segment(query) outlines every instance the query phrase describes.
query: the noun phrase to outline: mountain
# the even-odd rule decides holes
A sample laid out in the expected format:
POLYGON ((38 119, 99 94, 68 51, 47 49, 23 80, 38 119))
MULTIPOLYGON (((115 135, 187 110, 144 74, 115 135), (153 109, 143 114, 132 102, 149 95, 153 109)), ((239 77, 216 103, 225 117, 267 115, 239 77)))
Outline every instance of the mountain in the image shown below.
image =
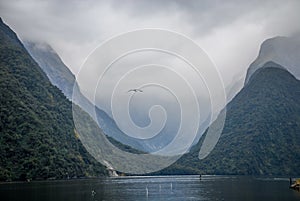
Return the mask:
POLYGON ((296 35, 291 37, 276 37, 265 40, 262 44, 257 58, 250 66, 246 75, 245 84, 247 84, 252 74, 256 72, 256 70, 262 67, 268 67, 264 65, 269 61, 272 61, 284 67, 290 72, 298 79, 300 79, 300 67, 299 69, 300 59, 299 55, 300 53, 300 35, 296 35))
MULTIPOLYGON (((149 139, 137 139, 129 136, 122 132, 119 128, 114 120, 103 110, 93 105, 80 91, 80 87, 75 82, 75 77, 68 68, 62 61, 56 52, 52 48, 50 45, 44 43, 32 42, 28 41, 24 43, 26 48, 33 58, 37 61, 52 83, 54 85, 61 89, 64 94, 71 100, 92 116, 106 135, 124 144, 144 152, 149 152, 156 150, 160 147, 164 147, 169 141, 166 136, 173 136, 169 133, 173 132, 171 128, 167 128, 163 130, 164 133, 157 138, 149 139), (71 97, 73 90, 76 90, 76 96, 71 97)), ((197 143, 202 133, 200 131, 196 141, 197 143)), ((208 124, 209 119, 208 119, 202 124, 208 124)))
MULTIPOLYGON (((36 61, 48 77, 52 84, 56 86, 64 93, 67 98, 77 104, 85 111, 93 117, 105 134, 109 136, 112 142, 112 138, 117 140, 122 143, 140 150, 146 151, 149 150, 144 144, 144 146, 139 142, 133 138, 129 137, 120 130, 113 119, 104 111, 93 105, 85 96, 81 94, 79 86, 75 83, 76 79, 75 77, 69 69, 63 62, 59 56, 55 51, 49 44, 29 41, 24 42, 26 48, 31 55, 36 61), (77 90, 77 96, 72 97, 73 93, 73 90, 77 90), (96 112, 96 116, 94 116, 94 111, 96 112)), ((127 146, 126 150, 129 148, 127 146)))
MULTIPOLYGON (((78 134, 75 129, 72 116, 72 103, 68 101, 58 88, 52 85, 47 77, 38 65, 28 53, 16 35, 0 18, 0 93, 1 97, 0 102, 0 181, 43 179, 55 179, 85 177, 105 175, 107 174, 106 168, 96 161, 85 149, 78 138, 78 134)), ((87 118, 87 121, 93 121, 87 118)))
POLYGON ((63 62, 57 54, 52 48, 51 46, 45 43, 36 43, 25 41, 24 44, 25 47, 29 53, 33 58, 39 65, 46 74, 52 84, 62 90, 63 94, 70 100, 72 99, 72 92, 75 80, 74 76, 68 68, 66 68, 63 62))
POLYGON ((190 152, 184 156, 172 166, 159 173, 168 174, 192 173, 213 174, 231 174, 254 175, 300 175, 300 101, 300 81, 295 78, 292 74, 279 65, 273 62, 267 62, 263 67, 255 72, 250 78, 248 83, 232 100, 227 106, 226 121, 220 138, 216 146, 207 158, 200 161, 198 158, 199 151, 203 138, 200 141, 190 152))
POLYGON ((248 83, 249 79, 256 70, 264 66, 268 61, 272 61, 284 67, 290 72, 298 79, 300 79, 300 69, 298 68, 300 61, 299 53, 300 53, 300 34, 296 34, 293 36, 287 37, 279 36, 267 39, 262 43, 257 57, 248 68, 246 76, 242 75, 233 78, 232 80, 226 88, 227 100, 228 104, 236 94, 242 89, 243 85, 248 83))
POLYGON ((235 77, 225 89, 226 93, 227 104, 228 103, 235 97, 235 96, 243 87, 244 81, 244 77, 242 76, 240 77, 235 77))
MULTIPOLYGON (((190 173, 213 174, 280 175, 299 175, 300 155, 300 139, 299 135, 300 127, 299 123, 300 109, 299 103, 300 82, 291 73, 295 73, 299 67, 297 57, 291 55, 300 55, 295 41, 293 42, 296 47, 292 48, 290 43, 286 45, 274 45, 271 38, 262 45, 258 59, 249 68, 244 88, 237 94, 227 106, 226 121, 220 140, 215 148, 208 157, 200 161, 198 157, 199 150, 205 136, 201 138, 198 144, 173 165, 157 173, 158 174, 183 174, 190 173), (284 59, 284 51, 278 53, 277 49, 284 47, 288 50, 291 59, 284 59), (269 60, 284 61, 287 67, 274 62, 269 62, 269 60), (266 43, 268 48, 264 48, 266 43)), ((125 135, 118 128, 114 121, 103 111, 96 107, 98 123, 105 133, 121 141, 134 147, 142 146, 142 151, 145 147, 137 143, 135 145, 125 139, 121 139, 120 136, 125 135)), ((82 96, 77 102, 88 112, 93 110, 93 105, 82 96)), ((278 37, 273 40, 285 41, 290 39, 278 37)))

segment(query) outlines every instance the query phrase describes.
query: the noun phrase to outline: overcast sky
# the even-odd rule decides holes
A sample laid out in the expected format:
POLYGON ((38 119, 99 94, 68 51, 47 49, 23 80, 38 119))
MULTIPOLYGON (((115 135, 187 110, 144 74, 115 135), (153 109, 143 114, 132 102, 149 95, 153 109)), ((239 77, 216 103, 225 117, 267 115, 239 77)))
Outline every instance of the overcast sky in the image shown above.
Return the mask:
POLYGON ((47 42, 55 49, 72 72, 76 74, 83 62, 90 52, 102 42, 117 34, 136 29, 147 28, 163 28, 181 33, 189 37, 205 50, 219 69, 226 84, 230 83, 237 76, 244 75, 248 66, 256 57, 261 43, 268 38, 280 35, 287 36, 299 32, 300 28, 300 1, 295 0, 279 1, 275 0, 263 1, 221 1, 216 0, 212 1, 191 0, 187 1, 147 0, 134 0, 94 1, 90 0, 84 1, 77 0, 71 1, 54 0, 50 1, 30 0, 16 0, 8 1, 0 0, 0 15, 10 27, 14 29, 22 40, 37 40, 47 42))
MULTIPOLYGON (((250 64, 255 60, 262 42, 270 37, 298 35, 300 31, 300 0, 264 0, 242 1, 230 0, 226 1, 218 0, 176 0, 172 1, 168 0, 84 0, 53 0, 49 1, 35 0, 0 0, 0 14, 3 19, 18 35, 23 41, 44 42, 50 44, 74 74, 78 73, 84 61, 93 50, 106 40, 122 33, 145 28, 159 28, 177 32, 188 37, 197 43, 208 55, 219 71, 227 88, 239 80, 243 79, 250 64)), ((134 113, 133 121, 142 127, 149 124, 149 115, 147 115, 153 105, 162 105, 166 111, 153 110, 152 114, 154 122, 146 134, 152 134, 153 129, 163 128, 160 123, 166 119, 162 112, 167 112, 169 125, 178 127, 179 115, 182 117, 180 127, 183 134, 192 135, 185 139, 193 139, 193 133, 191 129, 207 121, 211 111, 218 113, 225 105, 226 97, 222 102, 223 84, 221 93, 209 87, 205 92, 206 83, 193 77, 195 72, 190 70, 181 63, 172 58, 160 58, 165 54, 160 54, 156 57, 157 52, 149 54, 143 53, 136 54, 134 58, 128 57, 119 62, 121 68, 107 72, 108 77, 100 85, 105 87, 96 93, 97 105, 104 110, 111 116, 115 113, 111 107, 116 81, 122 81, 124 72, 130 70, 132 66, 153 63, 164 64, 164 61, 172 61, 164 65, 176 65, 180 75, 186 75, 191 85, 184 86, 185 82, 180 82, 177 74, 173 72, 173 77, 163 68, 154 72, 155 67, 144 71, 136 76, 122 83, 123 88, 118 91, 115 105, 121 112, 127 105, 129 96, 128 89, 141 85, 142 81, 149 80, 150 84, 153 80, 169 83, 172 94, 165 88, 148 85, 144 86, 145 93, 132 96, 133 108, 126 108, 134 113), (187 93, 191 86, 197 92, 189 97, 187 93), (181 113, 174 109, 179 104, 181 113), (210 108, 209 101, 216 108, 210 108), (177 92, 175 100, 172 92, 177 92)), ((113 116, 120 128, 128 129, 131 135, 136 128, 140 138, 141 130, 128 122, 127 110, 119 116, 120 121, 113 116)), ((98 81, 91 76, 97 74, 89 71, 83 79, 87 87, 80 89, 92 95, 87 97, 91 100, 95 92, 89 81, 98 81)), ((198 51, 193 51, 190 56, 197 57, 198 51)), ((206 129, 207 123, 202 125, 202 131, 206 129)), ((119 50, 117 45, 113 50, 119 50)), ((85 84, 79 83, 81 88, 85 84)), ((105 62, 106 56, 101 61, 105 62)), ((243 82, 239 82, 240 88, 243 82)))

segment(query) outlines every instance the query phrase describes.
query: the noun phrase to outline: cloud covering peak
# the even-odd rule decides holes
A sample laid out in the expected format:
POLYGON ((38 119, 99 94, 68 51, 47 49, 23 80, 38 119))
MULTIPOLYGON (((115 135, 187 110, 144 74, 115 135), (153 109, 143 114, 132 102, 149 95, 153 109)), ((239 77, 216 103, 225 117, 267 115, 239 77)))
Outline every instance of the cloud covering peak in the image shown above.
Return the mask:
POLYGON ((89 53, 102 42, 117 34, 136 29, 149 28, 163 28, 181 33, 196 41, 208 54, 216 64, 220 70, 225 83, 229 83, 238 75, 245 74, 246 69, 256 56, 260 45, 265 39, 279 35, 288 36, 300 32, 299 17, 300 2, 295 0, 281 1, 225 1, 198 1, 194 0, 188 1, 171 0, 161 1, 156 0, 152 1, 115 0, 111 1, 60 1, 56 0, 52 1, 24 0, 26 1, 0 1, 0 11, 3 18, 18 34, 22 40, 47 41, 59 54, 72 71, 76 74, 89 53))

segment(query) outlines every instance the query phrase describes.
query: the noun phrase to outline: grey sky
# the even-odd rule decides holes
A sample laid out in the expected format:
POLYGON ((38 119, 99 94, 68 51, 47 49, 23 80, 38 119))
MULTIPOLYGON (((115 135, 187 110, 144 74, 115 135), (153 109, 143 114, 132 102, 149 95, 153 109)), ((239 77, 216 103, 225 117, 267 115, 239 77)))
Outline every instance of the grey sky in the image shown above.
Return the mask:
POLYGON ((52 1, 26 0, 7 1, 1 0, 0 5, 0 12, 5 22, 13 28, 23 40, 38 40, 48 42, 59 54, 72 71, 76 73, 89 53, 100 43, 117 34, 135 29, 151 27, 169 29, 184 34, 197 42, 209 55, 219 68, 226 84, 230 83, 232 79, 245 73, 245 70, 257 55, 260 43, 267 38, 279 35, 287 36, 300 31, 299 19, 300 1, 295 0, 281 1, 272 0, 268 1, 203 1, 199 0, 181 1, 161 1, 157 0, 151 1, 118 0, 108 1, 60 1, 56 0, 52 1))

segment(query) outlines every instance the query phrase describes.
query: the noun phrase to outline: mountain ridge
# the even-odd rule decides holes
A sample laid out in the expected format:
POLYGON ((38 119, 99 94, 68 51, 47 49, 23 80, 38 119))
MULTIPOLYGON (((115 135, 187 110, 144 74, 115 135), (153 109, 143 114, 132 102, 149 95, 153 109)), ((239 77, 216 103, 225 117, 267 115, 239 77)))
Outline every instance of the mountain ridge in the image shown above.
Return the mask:
POLYGON ((30 180, 49 179, 62 179, 84 177, 90 177, 108 175, 105 167, 96 161, 86 150, 76 136, 72 114, 72 104, 65 97, 58 88, 52 85, 45 74, 28 53, 15 33, 0 20, 0 92, 1 96, 0 103, 1 104, 0 113, 0 181, 30 180))
POLYGON ((300 36, 296 35, 292 37, 287 37, 279 36, 267 39, 262 43, 257 57, 250 65, 247 71, 245 82, 245 86, 247 84, 250 78, 255 71, 263 67, 267 67, 264 65, 271 60, 287 70, 292 74, 298 79, 300 79, 300 68, 299 70, 300 59, 299 55, 300 49, 300 36))
POLYGON ((64 67, 65 65, 61 59, 57 54, 52 48, 51 46, 45 43, 35 43, 27 41, 25 41, 24 44, 25 47, 29 53, 39 65, 46 74, 52 84, 62 90, 62 91, 66 96, 69 100, 72 100, 72 92, 73 86, 75 82, 75 78, 69 69, 64 67), (46 60, 40 58, 45 58, 47 55, 48 59, 46 60), (51 54, 47 53, 51 51, 51 54), (55 68, 52 67, 55 66, 55 68))
POLYGON ((228 105, 226 119, 224 128, 220 138, 215 148, 208 157, 200 161, 198 155, 203 139, 186 154, 173 165, 158 173, 160 174, 179 173, 204 174, 254 175, 300 175, 299 165, 300 161, 300 105, 299 101, 300 95, 300 81, 295 78, 291 73, 282 68, 277 68, 274 62, 268 62, 267 65, 275 65, 275 67, 269 67, 260 69, 254 74, 249 82, 228 105))
POLYGON ((71 100, 78 105, 89 114, 98 123, 99 127, 103 130, 105 134, 113 139, 143 152, 147 152, 155 150, 157 147, 154 146, 161 146, 161 140, 149 140, 137 139, 129 136, 121 131, 114 120, 103 110, 96 106, 96 107, 81 93, 80 86, 76 82, 76 78, 62 61, 57 53, 52 49, 50 45, 43 43, 25 41, 25 46, 31 54, 40 65, 52 83, 56 86, 71 100), (57 77, 57 73, 62 73, 57 77), (75 93, 72 95, 74 89, 75 93))

